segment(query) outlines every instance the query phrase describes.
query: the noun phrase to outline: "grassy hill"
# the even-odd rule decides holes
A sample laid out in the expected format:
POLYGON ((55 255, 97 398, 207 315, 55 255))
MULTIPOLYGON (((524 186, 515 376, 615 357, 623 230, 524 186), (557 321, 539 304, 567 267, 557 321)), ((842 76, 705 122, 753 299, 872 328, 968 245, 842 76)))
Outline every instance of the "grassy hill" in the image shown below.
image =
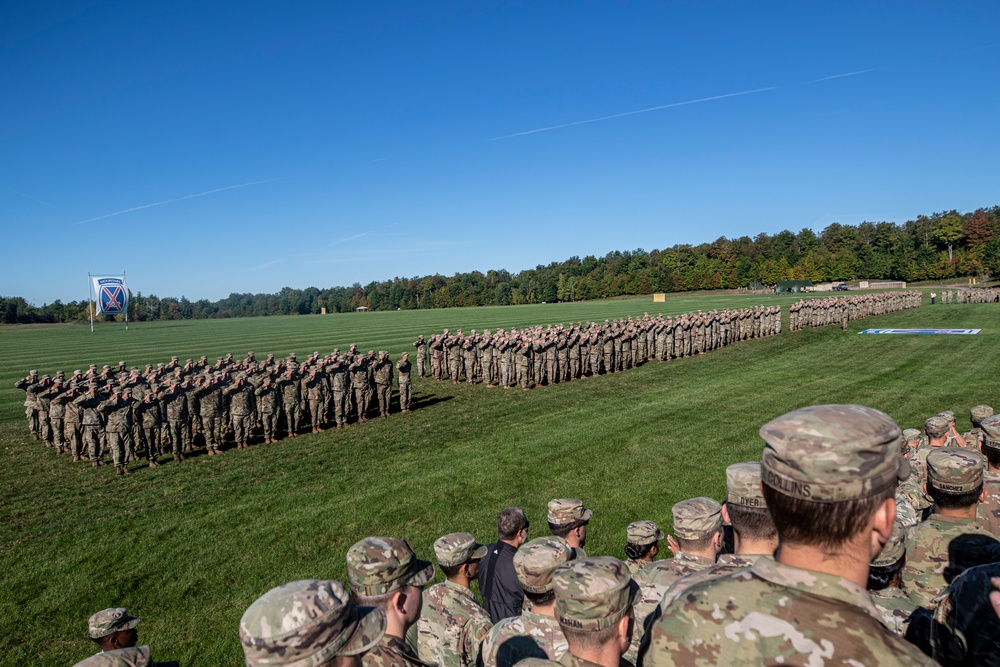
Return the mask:
POLYGON ((131 365, 206 355, 327 351, 355 342, 363 349, 388 349, 397 357, 419 333, 607 318, 793 301, 792 297, 680 295, 657 305, 646 299, 514 307, 179 322, 99 326, 95 334, 81 326, 0 328, 0 512, 0 665, 66 665, 94 652, 86 637, 86 617, 104 607, 123 606, 142 618, 139 643, 150 644, 156 657, 193 665, 241 665, 237 626, 244 609, 259 595, 282 582, 309 577, 345 579, 346 548, 368 534, 408 537, 422 556, 431 559, 434 538, 464 529, 486 542, 495 539, 496 512, 509 505, 522 505, 532 523, 532 537, 545 533, 545 503, 552 497, 581 497, 594 512, 587 552, 622 557, 627 523, 650 518, 669 531, 671 504, 696 495, 724 496, 724 467, 733 462, 760 458, 759 426, 767 420, 801 406, 825 402, 857 402, 887 411, 904 429, 943 409, 954 409, 967 429, 969 406, 995 400, 1000 318, 998 305, 934 305, 852 324, 846 335, 836 326, 741 343, 711 354, 526 392, 415 379, 414 413, 213 457, 203 456, 117 479, 111 469, 77 465, 28 439, 15 380, 31 367, 45 373, 125 360, 131 365), (860 336, 855 333, 870 326, 984 328, 979 336, 860 336))

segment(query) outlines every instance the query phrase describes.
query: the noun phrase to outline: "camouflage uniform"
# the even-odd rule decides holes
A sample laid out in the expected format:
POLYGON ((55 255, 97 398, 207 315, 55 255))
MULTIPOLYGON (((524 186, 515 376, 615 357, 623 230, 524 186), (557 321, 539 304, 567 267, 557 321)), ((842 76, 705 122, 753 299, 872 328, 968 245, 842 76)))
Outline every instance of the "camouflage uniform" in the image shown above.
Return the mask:
POLYGON ((259 598, 247 609, 240 620, 239 633, 247 667, 303 667, 326 664, 338 656, 361 655, 383 638, 386 626, 385 614, 379 609, 354 605, 346 588, 340 582, 311 579, 293 582, 276 587, 259 598))
MULTIPOLYGON (((1000 538, 1000 471, 993 470, 989 465, 983 474, 983 481, 987 496, 985 501, 981 502, 977 509, 977 520, 979 525, 996 537, 1000 538)), ((984 454, 1000 451, 1000 416, 990 416, 982 421, 981 447, 984 454)))
MULTIPOLYGON (((490 617, 479 604, 472 589, 449 580, 435 585, 424 591, 422 611, 417 624, 418 644, 418 655, 422 661, 442 667, 469 667, 475 664, 481 643, 492 627, 490 617)), ((434 547, 439 564, 448 567, 460 565, 481 559, 487 552, 486 546, 478 544, 469 533, 456 533, 444 536, 435 542, 434 547)))
MULTIPOLYGON (((400 408, 401 412, 409 413, 412 394, 411 371, 411 364, 408 359, 408 355, 404 353, 396 365, 398 384, 400 408)), ((424 374, 422 366, 419 373, 422 378, 424 374)))
MULTIPOLYGON (((750 568, 690 587, 649 627, 640 652, 641 667, 668 665, 849 665, 933 665, 931 660, 884 627, 866 589, 838 575, 792 567, 763 556, 750 568)), ((834 405, 799 409, 764 425, 759 432, 766 443, 762 459, 762 482, 775 493, 815 503, 818 515, 827 503, 838 503, 885 494, 909 474, 909 466, 898 454, 900 430, 887 415, 862 406, 834 405)))
MULTIPOLYGON (((656 562, 644 569, 641 586, 633 609, 636 621, 631 644, 625 655, 627 659, 634 660, 637 656, 647 618, 654 613, 670 587, 680 578, 713 567, 716 559, 678 551, 673 558, 656 562)), ((681 501, 672 507, 675 535, 682 540, 699 540, 719 532, 722 526, 721 505, 713 499, 704 497, 681 501)))
MULTIPOLYGON (((565 526, 577 523, 588 524, 594 513, 589 509, 585 509, 582 501, 578 499, 566 498, 550 500, 547 507, 547 522, 555 526, 565 526)), ((576 559, 587 556, 581 547, 573 547, 576 559)))
POLYGON ((138 646, 102 652, 75 664, 74 667, 155 667, 155 663, 151 661, 149 646, 138 646))
MULTIPOLYGON (((612 557, 600 557, 570 561, 557 569, 553 576, 553 587, 556 597, 556 617, 561 626, 571 628, 579 632, 595 632, 612 626, 625 616, 630 613, 637 590, 624 563, 612 557)), ((557 661, 528 658, 519 663, 523 667, 551 667, 556 664, 565 667, 596 667, 594 663, 579 657, 568 651, 557 661)), ((626 659, 619 662, 622 667, 632 665, 626 659)))
MULTIPOLYGON (((633 545, 644 546, 656 544, 666 536, 654 521, 644 520, 631 523, 626 530, 627 543, 633 545)), ((637 560, 630 557, 625 561, 634 580, 641 586, 636 577, 639 572, 651 565, 652 561, 643 559, 637 560)))
MULTIPOLYGON (((966 534, 989 534, 977 524, 975 518, 960 518, 934 513, 925 521, 909 529, 906 538, 907 561, 902 573, 904 587, 915 604, 931 609, 934 598, 941 594, 947 586, 945 574, 950 559, 949 548, 954 539, 966 534)), ((978 452, 964 448, 944 447, 935 449, 927 456, 928 484, 936 488, 954 493, 964 493, 979 487, 982 483, 982 457, 978 452)), ((998 546, 996 559, 1000 561, 1000 543, 998 546)))
MULTIPOLYGON (((496 624, 483 642, 479 662, 484 667, 511 667, 522 659, 531 657, 557 660, 569 650, 566 639, 554 616, 549 616, 524 608, 519 616, 505 618, 496 624)), ((552 577, 558 567, 573 559, 573 550, 563 541, 551 536, 533 539, 522 545, 514 556, 513 565, 522 589, 530 593, 540 595, 552 591, 552 577)))
POLYGON ((992 406, 981 404, 970 409, 970 418, 973 428, 969 431, 963 434, 963 438, 967 447, 978 448, 982 445, 984 439, 984 435, 981 424, 985 420, 993 416, 994 412, 992 406))
MULTIPOLYGON (((744 462, 730 465, 726 469, 727 483, 727 496, 726 501, 729 506, 739 506, 753 509, 766 510, 767 505, 761 490, 761 467, 759 462, 744 462)), ((684 575, 671 584, 658 606, 658 614, 690 586, 724 575, 750 568, 762 556, 772 554, 720 554, 715 565, 684 575)))
MULTIPOLYGON (((397 538, 381 537, 368 537, 352 545, 347 554, 347 562, 349 582, 353 593, 368 596, 380 596, 390 594, 409 586, 423 587, 433 579, 435 570, 432 563, 419 560, 408 542, 397 538)), ((425 665, 406 644, 403 638, 387 634, 363 656, 362 662, 365 667, 421 667, 425 665)))

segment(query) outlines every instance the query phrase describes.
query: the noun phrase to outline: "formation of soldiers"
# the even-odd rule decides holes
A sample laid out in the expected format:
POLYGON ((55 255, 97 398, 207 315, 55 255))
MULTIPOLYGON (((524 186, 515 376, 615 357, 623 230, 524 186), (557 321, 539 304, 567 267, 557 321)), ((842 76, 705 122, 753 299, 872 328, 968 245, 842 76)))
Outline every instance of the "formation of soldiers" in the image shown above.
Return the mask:
POLYGON ((913 290, 867 294, 844 297, 831 297, 819 299, 801 300, 789 307, 789 330, 794 332, 809 327, 819 327, 840 324, 846 331, 848 322, 908 309, 921 307, 921 292, 913 290))
MULTIPOLYGON (((960 435, 950 411, 926 419, 923 430, 901 430, 888 414, 858 405, 819 405, 795 410, 760 427, 764 448, 760 459, 728 466, 724 501, 699 496, 672 506, 673 534, 667 537, 654 520, 635 521, 626 528, 625 559, 587 556, 584 549, 595 513, 576 498, 550 500, 545 515, 549 535, 528 539, 529 521, 521 508, 507 508, 498 515, 498 542, 484 546, 468 532, 446 534, 434 542, 434 557, 446 580, 431 587, 436 565, 420 558, 406 539, 371 536, 356 542, 346 553, 348 583, 311 578, 278 586, 254 601, 240 618, 239 633, 247 667, 321 665, 380 667, 631 667, 786 664, 797 665, 987 665, 1000 661, 1000 543, 997 539, 1000 504, 985 501, 1000 492, 1000 419, 987 404, 971 408, 972 429, 960 435), (921 488, 928 506, 914 514, 902 507, 921 488), (657 560, 664 540, 674 557, 657 560), (471 586, 478 579, 483 605, 471 586)), ((104 651, 78 665, 149 664, 149 647, 135 647, 137 620, 122 609, 108 609, 90 617, 91 636, 104 651), (108 662, 138 656, 147 662, 108 662)))
POLYGON ((942 290, 941 295, 941 300, 943 304, 959 303, 993 303, 1000 302, 1000 288, 976 288, 974 289, 942 290))
POLYGON ((573 325, 538 326, 522 329, 473 331, 468 335, 447 330, 426 340, 422 335, 413 344, 416 349, 417 372, 422 377, 428 372, 433 379, 491 386, 528 388, 570 381, 588 376, 624 371, 652 360, 663 361, 703 354, 740 341, 776 335, 781 331, 781 310, 779 306, 759 306, 745 309, 690 313, 673 317, 653 316, 608 320, 601 324, 590 322, 573 325))
POLYGON ((211 364, 205 356, 181 364, 175 355, 168 363, 146 366, 144 371, 120 361, 116 367, 91 365, 86 373, 76 370, 68 379, 61 370, 53 378, 33 370, 14 386, 26 392, 24 404, 30 435, 58 453, 70 453, 74 461, 90 460, 94 468, 105 464, 105 451, 110 451, 117 475, 130 474, 129 463, 145 456, 150 467, 159 467, 159 457, 170 454, 176 462, 203 446, 211 457, 222 453, 227 440, 243 450, 256 442, 258 432, 266 445, 277 441, 280 433, 294 439, 302 431, 322 432, 330 424, 340 429, 353 422, 365 423, 377 408, 381 418, 391 415, 394 378, 399 412, 411 412, 411 365, 405 352, 394 365, 386 351, 362 353, 353 344, 345 354, 336 349, 325 357, 316 352, 300 362, 294 352, 282 361, 271 355, 258 363, 252 351, 242 360, 235 360, 230 353, 211 364))

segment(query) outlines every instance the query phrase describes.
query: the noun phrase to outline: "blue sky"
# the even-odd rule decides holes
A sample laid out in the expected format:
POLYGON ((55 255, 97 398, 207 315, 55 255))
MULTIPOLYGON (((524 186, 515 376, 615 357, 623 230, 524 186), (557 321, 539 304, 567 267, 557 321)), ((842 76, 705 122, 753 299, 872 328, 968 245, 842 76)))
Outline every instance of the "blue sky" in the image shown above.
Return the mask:
POLYGON ((0 9, 0 214, 5 235, 0 294, 24 296, 35 303, 86 298, 86 274, 126 270, 132 292, 217 299, 234 292, 274 292, 283 287, 325 287, 405 276, 505 268, 512 272, 576 255, 689 243, 866 220, 904 222, 922 213, 999 205, 1000 3, 994 2, 840 2, 316 2, 4 2, 0 9))

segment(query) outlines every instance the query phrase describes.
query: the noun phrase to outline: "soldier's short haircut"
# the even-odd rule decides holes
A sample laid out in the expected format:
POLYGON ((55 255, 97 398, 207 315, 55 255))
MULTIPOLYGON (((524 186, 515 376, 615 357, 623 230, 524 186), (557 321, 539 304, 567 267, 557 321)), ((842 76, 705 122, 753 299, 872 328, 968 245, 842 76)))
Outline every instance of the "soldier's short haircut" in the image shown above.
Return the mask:
POLYGON ((372 596, 361 594, 352 590, 352 595, 357 606, 375 607, 380 609, 384 612, 387 611, 388 603, 390 598, 396 591, 380 595, 372 596))
POLYGON ((535 606, 543 606, 551 604, 555 598, 555 593, 553 589, 543 593, 533 593, 524 589, 523 593, 526 599, 530 601, 535 606))
POLYGON ((522 530, 528 527, 529 523, 522 509, 517 507, 510 507, 503 510, 499 513, 498 520, 498 537, 502 540, 513 540, 518 534, 522 530))
POLYGON ((943 509, 964 509, 978 504, 983 488, 982 482, 975 489, 965 492, 954 492, 944 491, 935 487, 931 481, 928 485, 928 492, 934 502, 935 507, 943 509))
POLYGON ((677 542, 680 550, 688 553, 704 551, 710 548, 715 537, 716 533, 715 533, 694 540, 688 539, 684 539, 674 536, 677 542))
POLYGON ((895 497, 896 485, 875 496, 840 502, 824 502, 810 501, 790 496, 775 490, 764 483, 762 489, 766 503, 774 521, 780 542, 784 542, 824 548, 838 548, 865 528, 870 517, 884 500, 895 497))
POLYGON ((442 565, 438 562, 438 567, 447 578, 451 578, 459 574, 463 564, 448 566, 442 565))
POLYGON ((564 538, 573 530, 579 526, 586 524, 588 522, 581 520, 577 520, 567 524, 555 524, 551 522, 548 522, 549 529, 552 535, 557 537, 564 538))
POLYGON ((870 591, 878 591, 889 587, 897 578, 900 574, 906 562, 906 556, 904 552, 897 562, 891 565, 883 566, 870 566, 866 588, 870 591))
POLYGON ((729 502, 727 509, 734 533, 739 536, 741 540, 771 540, 776 537, 777 531, 771 513, 765 508, 748 507, 729 502))
MULTIPOLYGON (((585 630, 560 623, 560 627, 568 643, 571 652, 582 653, 598 651, 614 638, 616 631, 617 623, 613 623, 609 626, 598 630, 585 630)), ((634 612, 629 607, 627 614, 633 626, 633 635, 638 631, 635 627, 634 612)))

